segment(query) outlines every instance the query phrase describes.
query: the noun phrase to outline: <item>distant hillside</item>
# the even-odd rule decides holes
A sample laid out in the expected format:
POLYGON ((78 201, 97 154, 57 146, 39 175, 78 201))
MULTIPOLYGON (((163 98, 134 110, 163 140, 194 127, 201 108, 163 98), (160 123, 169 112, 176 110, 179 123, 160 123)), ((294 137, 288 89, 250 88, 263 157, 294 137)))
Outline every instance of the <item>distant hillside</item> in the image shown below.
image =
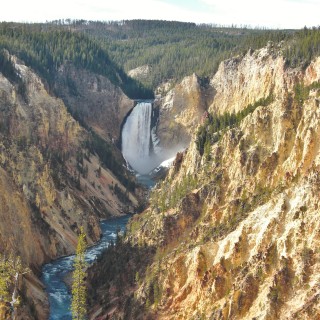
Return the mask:
POLYGON ((14 54, 35 70, 45 80, 51 89, 57 72, 62 65, 66 63, 72 63, 78 68, 82 68, 106 77, 115 85, 119 87, 131 98, 152 98, 153 94, 150 90, 146 89, 139 83, 135 80, 129 77, 109 56, 106 50, 96 41, 83 34, 75 33, 63 28, 50 28, 50 25, 34 24, 0 23, 0 48, 7 49, 10 53, 14 54))
POLYGON ((286 38, 292 31, 280 31, 231 28, 225 28, 209 25, 197 25, 193 23, 187 23, 171 21, 137 20, 125 21, 108 23, 79 21, 73 24, 72 28, 94 37, 103 44, 113 59, 127 71, 143 65, 150 65, 150 76, 143 80, 145 84, 154 88, 167 79, 181 80, 185 76, 195 73, 202 77, 211 76, 217 69, 220 62, 225 59, 245 51, 250 47, 258 48, 264 46, 270 39, 277 42, 286 38))
POLYGON ((320 36, 319 28, 296 30, 281 30, 255 29, 232 27, 220 27, 213 25, 154 20, 132 20, 105 22, 67 19, 55 21, 43 24, 32 24, 0 23, 0 47, 4 47, 9 49, 34 67, 50 82, 55 70, 66 61, 72 61, 77 65, 110 78, 113 84, 120 86, 130 98, 152 97, 152 93, 142 85, 126 75, 130 70, 143 66, 149 66, 148 71, 140 80, 146 87, 154 89, 160 84, 169 79, 178 82, 184 77, 194 73, 203 78, 212 76, 217 69, 220 62, 230 57, 245 53, 249 48, 256 49, 263 47, 270 41, 277 43, 283 41, 283 51, 288 63, 292 67, 310 63, 311 59, 320 53, 318 44, 320 36))
MULTIPOLYGON (((154 88, 166 80, 172 79, 176 82, 189 75, 195 73, 201 77, 210 77, 216 72, 220 62, 237 55, 246 53, 250 48, 257 49, 263 47, 270 41, 277 43, 283 41, 283 52, 289 66, 294 67, 302 65, 307 66, 313 58, 320 53, 319 43, 320 37, 319 27, 310 29, 296 30, 283 30, 253 29, 233 27, 219 27, 214 25, 187 23, 172 21, 142 20, 128 20, 117 22, 96 22, 80 20, 80 21, 69 21, 68 28, 82 32, 93 37, 103 45, 113 59, 127 71, 146 65, 150 66, 149 77, 140 78, 142 82, 150 87, 154 88)), ((61 20, 55 24, 61 24, 61 20)))

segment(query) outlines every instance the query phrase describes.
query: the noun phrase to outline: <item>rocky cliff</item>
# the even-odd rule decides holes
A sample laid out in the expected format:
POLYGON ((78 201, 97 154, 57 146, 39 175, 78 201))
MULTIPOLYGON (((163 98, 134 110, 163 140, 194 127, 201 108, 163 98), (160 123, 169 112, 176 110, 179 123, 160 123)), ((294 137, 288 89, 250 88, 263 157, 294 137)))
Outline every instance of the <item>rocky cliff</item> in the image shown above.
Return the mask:
MULTIPOLYGON (((128 191, 111 171, 102 166, 95 144, 99 141, 99 147, 103 150, 102 138, 94 138, 69 114, 63 101, 49 94, 40 78, 29 68, 20 61, 6 53, 10 58, 17 77, 10 78, 0 73, 0 194, 0 220, 0 241, 1 253, 5 254, 12 253, 21 257, 23 264, 30 267, 32 271, 26 278, 27 283, 22 294, 30 300, 23 300, 22 312, 23 318, 44 319, 47 307, 42 285, 36 278, 40 275, 41 265, 51 259, 74 252, 77 241, 77 234, 80 225, 84 225, 90 245, 100 237, 99 218, 122 213, 125 210, 132 210, 137 204, 136 196, 128 191), (114 188, 117 184, 117 194, 114 188)), ((105 99, 105 95, 95 99, 105 99)), ((121 99, 127 100, 122 93, 121 99)), ((117 137, 117 130, 112 133, 117 137)), ((92 80, 88 76, 87 83, 92 80)), ((101 129, 105 134, 107 129, 101 129)))
MULTIPOLYGON (((116 290, 117 283, 110 279, 111 286, 101 288, 110 295, 103 308, 95 308, 96 314, 135 319, 315 319, 320 318, 319 289, 319 214, 320 158, 318 138, 320 133, 320 58, 315 59, 305 70, 287 68, 279 47, 270 44, 267 48, 249 52, 244 56, 224 61, 210 83, 215 94, 208 110, 214 115, 234 112, 240 120, 231 126, 226 125, 209 144, 205 153, 201 156, 198 149, 197 133, 193 135, 189 148, 178 156, 165 181, 158 185, 151 196, 150 208, 132 219, 126 241, 119 245, 119 252, 125 252, 129 246, 135 254, 127 259, 125 270, 130 287, 119 295, 116 290), (238 115, 250 105, 256 105, 244 118, 238 115), (267 103, 255 103, 271 96, 267 103)), ((103 270, 99 274, 103 278, 103 270)))
POLYGON ((89 71, 75 67, 71 64, 66 64, 61 66, 57 74, 55 84, 55 91, 64 101, 74 116, 87 126, 92 128, 102 136, 110 141, 118 141, 120 134, 120 129, 124 118, 134 105, 133 99, 132 101, 122 92, 120 88, 112 84, 109 79, 103 76, 97 75, 89 71))
POLYGON ((179 84, 172 86, 169 82, 157 88, 158 95, 155 104, 159 109, 159 119, 156 133, 160 141, 159 146, 165 149, 169 149, 171 148, 177 150, 187 147, 191 139, 192 133, 200 122, 203 115, 212 101, 213 95, 213 90, 212 86, 201 79, 195 74, 194 75, 184 78, 179 84))

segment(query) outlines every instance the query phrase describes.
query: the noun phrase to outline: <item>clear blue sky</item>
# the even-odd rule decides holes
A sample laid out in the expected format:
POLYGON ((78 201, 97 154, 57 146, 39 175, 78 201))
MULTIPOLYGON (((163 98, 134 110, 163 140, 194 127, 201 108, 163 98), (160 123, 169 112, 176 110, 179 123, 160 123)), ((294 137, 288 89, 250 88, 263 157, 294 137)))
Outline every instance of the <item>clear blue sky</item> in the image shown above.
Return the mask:
POLYGON ((0 16, 0 21, 13 21, 36 22, 64 18, 108 21, 112 20, 135 19, 155 19, 185 21, 200 23, 215 23, 225 25, 235 24, 240 25, 280 28, 301 28, 305 26, 320 26, 320 0, 197 0, 49 0, 8 0, 1 3, 0 16))

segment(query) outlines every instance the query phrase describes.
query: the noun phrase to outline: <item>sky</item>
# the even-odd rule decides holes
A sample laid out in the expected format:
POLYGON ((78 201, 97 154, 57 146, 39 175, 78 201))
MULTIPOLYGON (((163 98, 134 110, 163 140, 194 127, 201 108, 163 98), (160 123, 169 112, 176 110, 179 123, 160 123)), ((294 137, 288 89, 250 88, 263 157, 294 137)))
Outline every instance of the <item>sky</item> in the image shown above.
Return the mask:
POLYGON ((77 19, 108 21, 134 19, 150 19, 169 20, 202 23, 209 23, 229 26, 233 24, 239 26, 296 29, 320 25, 320 0, 49 0, 9 0, 2 2, 0 10, 0 21, 41 22, 70 18, 77 19))

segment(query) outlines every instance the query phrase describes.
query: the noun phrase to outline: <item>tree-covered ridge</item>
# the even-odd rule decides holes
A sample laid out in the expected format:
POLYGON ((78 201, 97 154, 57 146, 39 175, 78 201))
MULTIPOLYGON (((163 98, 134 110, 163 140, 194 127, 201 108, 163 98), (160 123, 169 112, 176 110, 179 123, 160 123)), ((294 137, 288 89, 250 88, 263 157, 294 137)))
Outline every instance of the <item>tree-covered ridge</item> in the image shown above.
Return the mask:
POLYGON ((316 27, 299 30, 275 30, 229 27, 220 27, 213 25, 177 22, 173 21, 135 20, 127 20, 119 22, 95 22, 79 21, 74 23, 73 28, 90 35, 103 42, 110 55, 127 71, 142 65, 151 65, 151 76, 145 81, 149 85, 154 87, 166 79, 173 79, 178 80, 194 72, 203 77, 211 76, 216 70, 221 61, 232 56, 246 52, 249 48, 256 49, 263 47, 270 41, 277 43, 283 42, 283 54, 287 61, 289 67, 306 66, 315 57, 320 55, 320 28, 316 27))
POLYGON ((120 86, 130 98, 153 97, 150 88, 154 89, 165 80, 178 81, 194 72, 201 77, 209 77, 213 75, 221 61, 236 55, 245 53, 249 48, 255 49, 263 47, 270 41, 277 43, 283 41, 282 50, 288 66, 294 67, 308 64, 312 58, 320 54, 320 28, 297 30, 274 30, 231 27, 221 27, 213 25, 154 20, 130 20, 107 22, 76 20, 66 19, 43 24, 0 23, 0 48, 5 48, 17 55, 42 75, 49 84, 53 81, 54 73, 61 64, 69 61, 78 66, 108 77, 114 84, 120 86), (127 76, 125 72, 143 65, 150 67, 148 76, 141 80, 148 89, 127 76))
POLYGON ((247 51, 250 48, 256 49, 265 46, 268 41, 278 42, 286 39, 294 32, 289 30, 271 30, 228 27, 223 28, 212 25, 168 21, 146 20, 128 20, 119 22, 110 22, 76 21, 67 25, 59 24, 66 28, 70 28, 90 35, 102 43, 113 59, 127 71, 147 64, 151 69, 149 77, 143 80, 146 85, 154 88, 165 80, 172 79, 177 81, 195 72, 201 77, 211 76, 216 71, 219 64, 222 60, 247 51))
POLYGON ((53 84, 55 73, 62 64, 70 62, 77 66, 107 77, 115 85, 121 87, 126 94, 132 98, 151 98, 153 95, 151 91, 145 88, 136 81, 127 76, 125 72, 114 62, 110 58, 106 50, 96 41, 83 34, 60 28, 46 28, 42 25, 38 24, 30 24, 0 23, 0 48, 9 50, 9 52, 16 55, 40 74, 47 82, 50 86, 53 84))
POLYGON ((16 86, 18 91, 22 96, 25 100, 26 99, 25 90, 25 84, 22 80, 15 67, 11 57, 10 56, 5 50, 0 50, 0 71, 10 82, 16 86))
POLYGON ((309 29, 305 27, 304 29, 297 31, 293 37, 288 41, 285 49, 284 54, 287 60, 287 64, 292 67, 301 66, 306 67, 310 62, 313 58, 320 55, 320 27, 316 28, 311 28, 309 29))
POLYGON ((13 62, 11 58, 7 52, 3 50, 1 50, 0 53, 0 70, 3 75, 13 83, 17 83, 20 81, 20 77, 18 75, 13 62))
POLYGON ((66 19, 43 24, 28 24, 6 23, 0 24, 0 47, 9 49, 35 68, 50 84, 55 70, 63 63, 70 61, 79 66, 109 77, 114 84, 119 86, 132 98, 152 97, 152 93, 140 84, 132 80, 123 70, 128 71, 137 67, 145 65, 150 66, 150 73, 143 81, 146 86, 153 89, 165 80, 172 79, 177 81, 190 74, 195 73, 202 77, 209 77, 213 75, 222 60, 245 52, 250 48, 255 49, 263 47, 270 41, 277 43, 283 41, 283 52, 289 66, 307 65, 313 57, 320 54, 320 28, 297 30, 275 30, 229 27, 171 21, 149 20, 129 20, 108 22, 77 20, 66 19))

